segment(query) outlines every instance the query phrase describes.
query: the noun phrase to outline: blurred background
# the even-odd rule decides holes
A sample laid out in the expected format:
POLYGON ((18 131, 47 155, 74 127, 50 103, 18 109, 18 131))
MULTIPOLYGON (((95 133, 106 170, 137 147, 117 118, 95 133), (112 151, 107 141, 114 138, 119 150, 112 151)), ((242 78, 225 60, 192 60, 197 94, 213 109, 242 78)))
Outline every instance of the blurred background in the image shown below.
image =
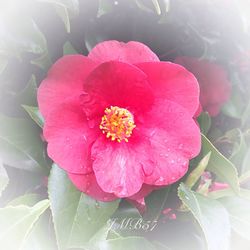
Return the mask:
MULTIPOLYGON (((138 41, 147 45, 164 61, 173 61, 180 56, 194 57, 202 60, 206 60, 221 65, 225 70, 232 85, 232 92, 230 100, 224 105, 220 115, 206 118, 211 126, 208 130, 207 136, 226 158, 230 158, 237 150, 238 154, 233 160, 240 174, 249 168, 250 151, 248 147, 250 136, 250 98, 250 1, 244 0, 85 0, 0 0, 0 150, 1 168, 0 177, 6 180, 2 186, 7 186, 0 197, 1 208, 7 205, 14 199, 28 193, 36 194, 30 198, 28 204, 33 205, 37 201, 47 198, 47 179, 52 163, 46 154, 46 147, 41 134, 41 129, 29 117, 33 115, 39 124, 39 115, 37 107, 36 92, 37 88, 46 75, 49 68, 55 61, 64 55, 79 53, 85 55, 98 43, 105 40, 138 41)), ((202 234, 194 221, 181 216, 179 220, 172 220, 162 224, 150 234, 144 236, 150 240, 156 240, 160 242, 157 249, 190 250, 201 250, 206 248, 202 234)), ((28 248, 24 249, 56 249, 51 214, 47 210, 44 229, 46 233, 44 240, 53 242, 47 247, 28 248)), ((240 232, 234 232, 230 244, 231 249, 250 250, 249 235, 245 236, 240 232)), ((250 226, 250 204, 249 211, 244 218, 249 218, 245 226, 250 226)), ((170 201, 175 202, 175 198, 169 197, 170 201)), ((250 184, 244 184, 247 189, 250 184)))

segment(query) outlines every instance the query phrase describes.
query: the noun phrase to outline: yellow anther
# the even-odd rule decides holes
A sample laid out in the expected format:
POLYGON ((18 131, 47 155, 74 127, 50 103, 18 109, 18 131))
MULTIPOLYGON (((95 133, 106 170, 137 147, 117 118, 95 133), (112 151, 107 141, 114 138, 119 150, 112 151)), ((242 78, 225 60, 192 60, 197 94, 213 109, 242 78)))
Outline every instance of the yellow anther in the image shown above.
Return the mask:
POLYGON ((101 123, 99 127, 105 135, 106 132, 106 137, 111 139, 113 141, 118 140, 116 141, 121 142, 123 140, 128 143, 128 139, 132 134, 132 132, 135 127, 133 115, 126 109, 117 107, 118 106, 111 106, 110 108, 106 108, 104 112, 105 114, 102 118, 101 123))

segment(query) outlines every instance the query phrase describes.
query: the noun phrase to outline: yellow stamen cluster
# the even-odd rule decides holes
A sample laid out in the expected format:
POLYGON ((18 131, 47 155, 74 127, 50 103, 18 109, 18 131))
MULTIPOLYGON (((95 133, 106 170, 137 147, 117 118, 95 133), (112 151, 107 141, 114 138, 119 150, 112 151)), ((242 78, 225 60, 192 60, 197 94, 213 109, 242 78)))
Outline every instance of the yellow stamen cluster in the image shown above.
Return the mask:
POLYGON ((111 139, 113 141, 118 140, 116 141, 120 142, 123 140, 127 142, 128 142, 128 139, 132 134, 133 129, 137 126, 134 123, 133 115, 126 109, 117 107, 118 106, 111 106, 110 108, 106 108, 104 112, 105 114, 102 118, 102 120, 99 127, 105 135, 106 133, 106 137, 111 139))

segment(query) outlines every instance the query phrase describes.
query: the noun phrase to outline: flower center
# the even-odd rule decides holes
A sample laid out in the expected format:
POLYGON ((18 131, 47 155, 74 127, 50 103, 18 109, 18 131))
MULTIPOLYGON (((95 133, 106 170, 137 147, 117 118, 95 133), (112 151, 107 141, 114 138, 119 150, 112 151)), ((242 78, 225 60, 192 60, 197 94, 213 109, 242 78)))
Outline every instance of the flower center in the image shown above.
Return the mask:
POLYGON ((126 109, 117 107, 118 106, 111 106, 110 108, 106 108, 104 112, 105 114, 102 118, 102 120, 99 126, 103 133, 107 135, 105 136, 113 141, 118 140, 116 141, 120 142, 123 140, 127 142, 128 142, 128 139, 132 134, 133 129, 137 126, 134 123, 133 115, 126 109))

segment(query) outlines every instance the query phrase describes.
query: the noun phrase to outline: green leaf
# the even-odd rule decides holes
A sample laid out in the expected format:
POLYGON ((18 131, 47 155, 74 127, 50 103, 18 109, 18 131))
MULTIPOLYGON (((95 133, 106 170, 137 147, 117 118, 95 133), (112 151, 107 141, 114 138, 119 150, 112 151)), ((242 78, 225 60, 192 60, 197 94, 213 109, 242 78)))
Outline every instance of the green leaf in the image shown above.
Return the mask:
POLYGON ((147 207, 146 211, 143 215, 144 220, 157 221, 160 217, 162 213, 162 211, 166 208, 167 200, 168 200, 171 189, 170 185, 169 187, 161 188, 163 189, 153 191, 150 195, 146 197, 146 207, 147 207))
POLYGON ((44 153, 44 146, 42 142, 40 137, 39 132, 32 122, 24 119, 15 118, 11 118, 0 114, 0 156, 5 164, 21 169, 32 171, 39 172, 47 173, 48 169, 47 161, 46 161, 44 153))
POLYGON ((68 40, 64 45, 63 48, 63 54, 66 55, 70 55, 79 54, 68 40))
POLYGON ((233 152, 230 158, 229 158, 232 163, 233 163, 240 168, 242 161, 243 160, 247 150, 247 145, 243 134, 241 130, 239 129, 234 129, 230 131, 226 133, 226 135, 231 132, 231 141, 234 142, 234 147, 233 152), (236 141, 239 140, 239 143, 236 141))
POLYGON ((48 190, 55 229, 59 249, 65 249, 68 247, 79 247, 84 246, 87 241, 105 224, 118 207, 119 203, 119 199, 113 202, 101 202, 97 201, 77 190, 68 178, 67 174, 57 166, 53 165, 49 179, 48 190))
POLYGON ((250 171, 250 147, 247 151, 243 161, 241 170, 242 174, 246 173, 246 172, 250 171))
POLYGON ((44 52, 46 53, 43 53, 40 57, 36 58, 31 61, 31 64, 33 64, 37 66, 43 70, 46 71, 50 68, 52 64, 51 59, 48 53, 49 52, 44 52))
POLYGON ((62 5, 55 5, 55 8, 56 12, 63 22, 65 26, 66 31, 69 33, 70 33, 70 20, 68 10, 66 6, 62 5))
POLYGON ((204 156, 202 160, 201 160, 196 168, 192 170, 192 172, 190 173, 185 181, 185 184, 190 188, 192 188, 196 183, 199 179, 205 170, 208 164, 211 154, 211 152, 208 153, 208 154, 204 156))
POLYGON ((44 119, 38 108, 39 107, 35 107, 24 105, 22 105, 23 107, 30 116, 36 123, 40 128, 43 128, 44 123, 44 119))
POLYGON ((77 0, 40 0, 38 1, 51 3, 54 7, 56 11, 56 12, 64 24, 65 28, 68 33, 70 33, 70 28, 71 30, 70 23, 70 19, 73 18, 79 14, 79 1, 77 0))
POLYGON ((4 246, 5 249, 21 249, 22 246, 25 240, 32 228, 34 224, 49 206, 49 200, 44 200, 31 207, 22 205, 14 207, 10 207, 0 208, 0 234, 1 246, 4 246))
POLYGON ((200 126, 201 132, 205 135, 207 134, 211 126, 211 119, 208 113, 206 112, 202 112, 198 118, 198 121, 200 126))
POLYGON ((249 214, 250 208, 250 200, 248 200, 238 197, 226 197, 228 198, 223 198, 219 200, 227 210, 229 213, 232 228, 235 231, 244 238, 250 240, 250 212, 249 214))
POLYGON ((4 190, 7 186, 9 182, 9 178, 6 171, 1 162, 0 163, 0 197, 3 190, 4 192, 4 190))
POLYGON ((247 171, 243 173, 245 174, 243 174, 239 177, 239 181, 241 185, 249 181, 250 179, 250 170, 247 171))
POLYGON ((57 248, 55 240, 55 236, 53 230, 53 228, 51 228, 52 224, 50 220, 50 214, 48 214, 44 213, 35 224, 27 237, 24 242, 21 250, 56 250, 57 248))
POLYGON ((9 15, 3 15, 3 22, 6 28, 6 33, 0 44, 0 50, 8 54, 19 58, 23 52, 30 52, 35 54, 39 54, 41 55, 47 52, 47 44, 46 40, 44 36, 39 29, 36 24, 30 17, 21 15, 17 12, 9 12, 9 15))
POLYGON ((217 176, 220 180, 229 184, 233 190, 237 193, 239 192, 239 183, 237 170, 233 164, 219 152, 207 138, 203 135, 202 136, 202 151, 204 155, 209 154, 207 153, 211 152, 211 155, 210 160, 206 169, 216 174, 217 176))
POLYGON ((242 120, 241 118, 242 122, 242 126, 244 127, 247 123, 249 121, 250 107, 250 100, 244 111, 242 115, 242 120))
POLYGON ((37 203, 38 203, 41 198, 42 197, 38 194, 33 193, 29 193, 24 195, 23 195, 16 198, 11 201, 6 205, 9 206, 16 206, 20 205, 33 206, 37 203))
MULTIPOLYGON (((209 193, 208 192, 208 197, 212 198, 213 199, 217 199, 225 197, 230 197, 235 196, 235 192, 231 189, 230 188, 226 188, 224 189, 213 191, 209 193)), ((243 197, 242 198, 250 200, 250 190, 242 188, 240 190, 239 197, 243 197)))
POLYGON ((230 99, 222 108, 222 112, 227 115, 233 118, 240 119, 242 118, 242 114, 245 108, 245 104, 246 105, 243 99, 239 90, 235 85, 232 90, 232 95, 230 99))
POLYGON ((184 204, 190 211, 193 215, 199 224, 204 234, 207 244, 207 250, 227 250, 229 246, 230 236, 230 225, 229 216, 226 210, 218 201, 209 199, 199 194, 192 191, 182 183, 181 183, 178 189, 178 195, 181 200, 184 204))
POLYGON ((17 102, 21 104, 32 105, 37 105, 37 87, 36 80, 34 75, 32 75, 29 81, 26 86, 15 98, 17 102))

